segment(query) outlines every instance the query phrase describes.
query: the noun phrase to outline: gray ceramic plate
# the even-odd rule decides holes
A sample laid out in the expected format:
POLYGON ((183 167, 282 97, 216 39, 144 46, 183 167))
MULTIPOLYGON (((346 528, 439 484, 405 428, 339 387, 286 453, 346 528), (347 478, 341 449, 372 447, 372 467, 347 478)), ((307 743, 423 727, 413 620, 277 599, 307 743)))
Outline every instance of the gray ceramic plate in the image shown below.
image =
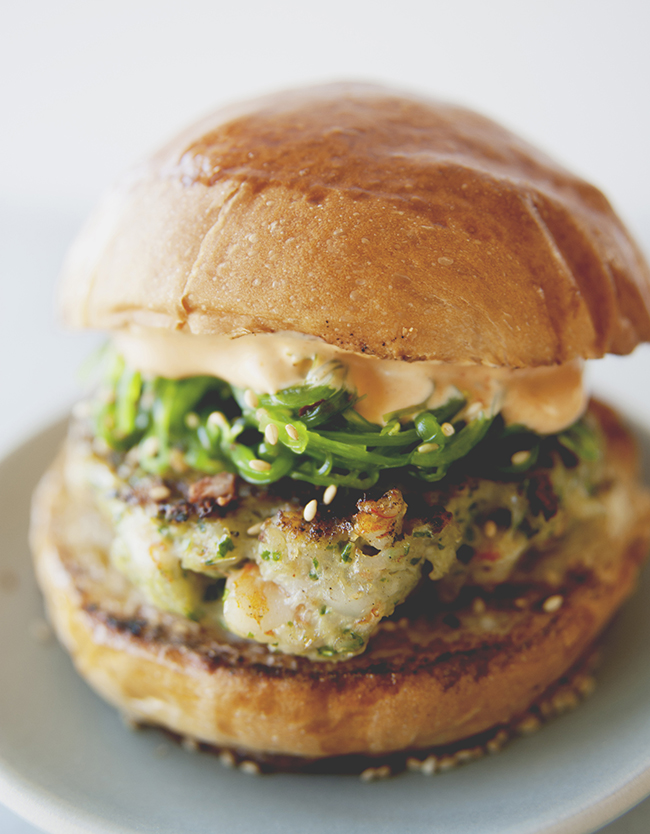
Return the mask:
MULTIPOLYGON (((54 834, 134 834, 206 834, 210 832, 259 832, 281 834, 386 834, 400 831, 416 834, 585 834, 602 826, 650 793, 650 576, 646 574, 641 590, 618 617, 607 637, 605 659, 596 692, 580 709, 547 725, 540 734, 514 742, 503 753, 433 778, 410 773, 385 782, 365 784, 353 777, 275 776, 257 778, 222 768, 218 760, 174 746, 156 732, 134 733, 78 679, 66 655, 54 642, 39 642, 37 625, 44 615, 33 579, 26 537, 30 491, 54 453, 64 431, 59 424, 34 438, 0 463, 0 765, 0 800, 33 823, 54 834)), ((650 433, 642 432, 647 460, 650 456, 650 433)))

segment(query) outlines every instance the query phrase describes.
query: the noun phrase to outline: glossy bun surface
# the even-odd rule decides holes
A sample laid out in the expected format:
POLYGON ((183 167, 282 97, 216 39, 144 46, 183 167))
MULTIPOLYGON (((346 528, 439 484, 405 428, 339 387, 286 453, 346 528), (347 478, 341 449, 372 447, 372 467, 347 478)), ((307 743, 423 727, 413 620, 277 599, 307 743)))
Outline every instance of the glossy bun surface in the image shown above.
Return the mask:
POLYGON ((128 176, 106 198, 72 250, 65 271, 61 305, 68 322, 79 326, 117 328, 139 325, 186 330, 195 334, 294 331, 318 336, 345 349, 393 359, 425 359, 523 367, 631 351, 639 341, 650 339, 650 273, 636 246, 602 194, 499 125, 466 109, 372 85, 335 84, 286 92, 222 110, 191 127, 128 176))

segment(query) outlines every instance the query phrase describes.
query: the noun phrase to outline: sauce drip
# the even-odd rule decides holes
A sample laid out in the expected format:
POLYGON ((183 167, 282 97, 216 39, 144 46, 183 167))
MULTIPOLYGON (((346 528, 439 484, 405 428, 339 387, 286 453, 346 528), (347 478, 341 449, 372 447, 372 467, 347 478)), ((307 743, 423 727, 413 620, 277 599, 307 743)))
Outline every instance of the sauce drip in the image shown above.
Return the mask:
POLYGON ((587 399, 582 377, 582 362, 577 360, 560 365, 517 370, 476 365, 459 365, 428 361, 409 362, 386 360, 342 350, 319 339, 295 333, 251 334, 234 339, 227 336, 199 336, 159 330, 131 329, 116 334, 117 347, 129 365, 148 375, 182 378, 203 374, 216 376, 235 386, 269 394, 331 372, 343 378, 346 386, 355 390, 363 398, 356 404, 357 411, 370 421, 382 424, 386 415, 397 410, 426 403, 430 407, 440 404, 458 391, 493 414, 500 411, 507 423, 524 425, 540 434, 551 434, 562 430, 579 418, 586 407, 587 399))

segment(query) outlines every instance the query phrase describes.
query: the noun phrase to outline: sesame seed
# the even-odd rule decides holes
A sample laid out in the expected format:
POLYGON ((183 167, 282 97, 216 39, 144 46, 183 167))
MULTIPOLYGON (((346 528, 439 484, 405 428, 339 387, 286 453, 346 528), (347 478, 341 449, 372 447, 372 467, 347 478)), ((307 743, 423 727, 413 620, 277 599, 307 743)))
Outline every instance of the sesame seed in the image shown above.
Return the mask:
POLYGON ((489 740, 486 744, 486 749, 489 754, 495 754, 499 752, 508 740, 508 733, 504 730, 502 730, 497 733, 495 737, 489 740))
POLYGON ((200 749, 198 740, 197 739, 187 736, 182 739, 182 744, 183 748, 187 750, 192 752, 196 752, 200 749))
POLYGON ((236 762, 234 755, 229 751, 227 750, 220 753, 219 758, 222 765, 229 768, 233 768, 235 766, 236 762))
POLYGON ((326 505, 330 505, 336 496, 337 492, 337 486, 333 484, 327 487, 323 495, 323 503, 326 505))
POLYGON ((511 457, 511 461, 514 466, 521 465, 525 463, 529 460, 530 456, 530 451, 526 450, 522 450, 515 452, 511 457))
POLYGON ((423 774, 428 776, 433 775, 436 771, 438 764, 438 758, 432 755, 422 761, 420 769, 423 774))
POLYGON ((581 675, 576 678, 575 683, 578 692, 582 697, 586 697, 592 694, 595 688, 596 684, 595 678, 590 675, 581 675))
POLYGON ((248 536, 257 537, 261 531, 262 527, 262 522, 258 522, 260 523, 255 524, 248 528, 246 532, 248 536))
POLYGON ((141 451, 143 455, 147 457, 151 457, 156 456, 158 452, 160 447, 159 438, 151 436, 144 441, 141 446, 141 451))
POLYGON ((239 770, 248 775, 259 775, 261 772, 259 765, 253 761, 247 760, 242 762, 239 766, 239 770))
POLYGON ((390 777, 391 773, 390 767, 387 764, 376 768, 371 767, 364 770, 360 775, 361 781, 368 782, 390 777))
POLYGON ((443 256, 438 258, 438 263, 441 265, 445 266, 449 266, 453 265, 454 261, 452 258, 447 257, 443 256))
POLYGON ((541 714, 544 719, 548 719, 554 716, 556 712, 551 700, 546 699, 538 703, 538 708, 541 714))
POLYGON ((305 507, 303 513, 303 517, 305 521, 310 522, 314 519, 317 513, 318 505, 317 500, 313 498, 305 507))
POLYGON ((486 605, 484 600, 480 597, 476 597, 473 602, 472 609, 474 614, 480 615, 485 613, 486 609, 486 605))
POLYGON ((535 715, 529 714, 517 725, 516 729, 519 734, 524 735, 529 735, 538 731, 542 727, 542 722, 535 715))
POLYGON ((210 414, 208 418, 208 422, 211 426, 220 428, 221 429, 228 429, 228 423, 226 418, 223 413, 218 411, 215 411, 210 414))
POLYGON ((435 443, 425 443, 418 446, 417 451, 425 454, 439 449, 439 444, 435 443))
POLYGON ((183 452, 178 448, 173 448, 170 453, 170 465, 175 472, 180 473, 187 471, 188 467, 185 461, 183 452))
POLYGON ((170 490, 166 486, 162 485, 158 485, 151 488, 149 492, 149 495, 152 500, 156 502, 165 500, 171 495, 170 490))
POLYGON ((462 749, 456 752, 455 756, 457 763, 465 763, 470 761, 475 758, 478 758, 480 754, 477 754, 476 749, 469 748, 465 749, 462 749))
POLYGON ((299 434, 297 429, 291 424, 287 424, 285 428, 288 436, 295 441, 299 441, 299 434))
POLYGON ((200 424, 200 420, 198 416, 195 412, 189 412, 185 417, 185 425, 190 429, 196 429, 200 424))
POLYGON ((445 771, 453 769, 458 763, 455 755, 450 755, 443 758, 439 760, 438 765, 438 770, 445 771))
POLYGON ((270 423, 266 427, 264 431, 264 436, 267 443, 271 445, 275 445, 278 443, 279 435, 278 429, 275 424, 270 423))
POLYGON ((266 461, 258 459, 251 460, 249 465, 251 469, 257 472, 266 472, 270 471, 272 467, 271 464, 266 461))
POLYGON ((483 529, 484 535, 488 538, 493 538, 497 535, 498 529, 496 523, 492 520, 488 520, 485 524, 483 529))
POLYGON ((259 401, 257 395, 251 389, 247 389, 244 394, 243 399, 246 406, 251 409, 255 409, 259 406, 259 401))
POLYGON ((441 425, 441 429, 443 433, 446 437, 450 437, 455 434, 455 428, 450 422, 446 422, 441 425))
POLYGON ((483 410, 483 406, 481 402, 474 402, 467 407, 465 411, 465 415, 468 420, 471 420, 478 416, 479 413, 483 410))
POLYGON ((560 595, 553 595, 545 600, 543 604, 543 610, 547 613, 553 613, 559 610, 563 603, 563 597, 560 595))
POLYGON ((579 700, 578 695, 570 689, 561 689, 552 697, 552 703, 555 713, 558 714, 571 710, 578 706, 579 700))

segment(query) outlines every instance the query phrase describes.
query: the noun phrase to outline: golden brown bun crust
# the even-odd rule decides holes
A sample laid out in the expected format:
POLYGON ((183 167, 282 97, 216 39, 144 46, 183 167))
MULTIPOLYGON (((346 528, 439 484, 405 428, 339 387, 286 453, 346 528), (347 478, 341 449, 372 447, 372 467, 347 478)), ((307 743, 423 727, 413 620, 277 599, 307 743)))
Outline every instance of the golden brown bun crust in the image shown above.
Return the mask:
POLYGON ((378 631, 365 654, 341 663, 314 663, 304 658, 270 654, 263 646, 218 635, 215 630, 167 614, 155 620, 103 590, 94 594, 87 578, 86 554, 69 543, 84 521, 71 515, 58 464, 48 473, 36 497, 32 535, 38 575, 57 634, 71 653, 80 672, 101 695, 133 717, 212 744, 265 752, 318 758, 356 753, 375 754, 445 744, 514 720, 580 658, 633 588, 650 540, 650 496, 637 484, 634 443, 611 412, 601 407, 597 409, 608 438, 609 453, 616 461, 617 481, 625 486, 631 522, 624 533, 602 539, 606 570, 573 574, 556 592, 537 586, 486 597, 488 615, 496 625, 493 629, 480 627, 470 605, 457 607, 451 620, 443 611, 433 618, 419 616, 378 631), (542 601, 558 591, 565 600, 557 612, 545 613, 542 601), (526 599, 523 607, 513 601, 526 599))
POLYGON ((384 358, 429 359, 523 367, 629 352, 641 341, 650 339, 650 272, 640 253, 603 195, 497 124, 468 110, 371 85, 337 84, 284 93, 223 110, 193 126, 124 180, 106 199, 71 252, 64 274, 61 306, 69 324, 113 329, 134 324, 186 330, 195 334, 294 331, 317 336, 339 347, 384 358))

